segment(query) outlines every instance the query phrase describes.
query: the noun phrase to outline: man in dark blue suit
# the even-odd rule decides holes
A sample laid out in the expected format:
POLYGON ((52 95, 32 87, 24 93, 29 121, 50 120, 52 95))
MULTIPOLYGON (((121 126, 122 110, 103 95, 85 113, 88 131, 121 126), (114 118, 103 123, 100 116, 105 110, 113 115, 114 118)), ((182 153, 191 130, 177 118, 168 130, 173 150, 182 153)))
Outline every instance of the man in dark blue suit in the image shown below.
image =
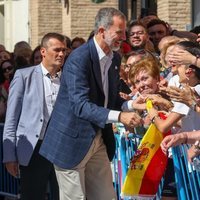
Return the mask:
POLYGON ((105 8, 100 9, 95 19, 95 35, 90 41, 73 51, 65 63, 61 79, 61 84, 60 89, 51 119, 41 148, 40 153, 54 164, 59 185, 60 191, 60 200, 76 200, 80 199, 95 200, 110 200, 116 198, 112 183, 112 177, 109 159, 112 160, 115 150, 115 142, 112 130, 112 122, 121 122, 128 126, 133 127, 141 123, 141 119, 136 113, 130 112, 120 112, 121 106, 123 102, 119 95, 119 70, 121 61, 119 55, 113 51, 119 50, 122 41, 126 39, 125 35, 126 21, 124 14, 113 8, 105 8))

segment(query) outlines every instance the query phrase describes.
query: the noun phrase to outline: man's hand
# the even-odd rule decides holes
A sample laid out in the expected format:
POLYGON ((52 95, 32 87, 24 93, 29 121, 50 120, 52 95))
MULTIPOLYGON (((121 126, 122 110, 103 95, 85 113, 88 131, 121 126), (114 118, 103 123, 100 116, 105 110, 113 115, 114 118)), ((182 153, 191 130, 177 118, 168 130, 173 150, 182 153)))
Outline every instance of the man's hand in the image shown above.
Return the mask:
POLYGON ((142 119, 137 113, 133 112, 121 112, 119 117, 119 121, 124 124, 124 125, 129 127, 132 128, 139 126, 143 124, 143 120, 142 119))
POLYGON ((6 165, 5 166, 7 170, 12 176, 17 177, 19 176, 19 166, 17 162, 8 162, 4 164, 6 165))

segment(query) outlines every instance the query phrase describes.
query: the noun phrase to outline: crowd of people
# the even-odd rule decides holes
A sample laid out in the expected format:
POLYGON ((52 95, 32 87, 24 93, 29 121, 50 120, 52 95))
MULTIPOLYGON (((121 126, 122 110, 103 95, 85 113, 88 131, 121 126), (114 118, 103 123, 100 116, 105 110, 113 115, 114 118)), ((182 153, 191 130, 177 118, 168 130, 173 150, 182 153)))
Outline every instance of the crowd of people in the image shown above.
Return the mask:
MULTIPOLYGON (((0 123, 2 123, 5 121, 5 117, 8 94, 9 86, 12 79, 16 70, 40 64, 42 60, 41 49, 41 45, 39 45, 32 50, 30 45, 26 42, 25 41, 21 41, 15 44, 13 52, 8 52, 4 46, 5 45, 0 44, 0 123)), ((85 41, 84 39, 80 37, 76 37, 71 40, 69 37, 65 36, 66 40, 66 44, 65 61, 71 52, 71 51, 83 44, 85 41)))
MULTIPOLYGON (((126 18, 122 12, 113 8, 101 8, 96 15, 94 28, 87 40, 77 37, 73 39, 58 33, 48 33, 42 37, 41 43, 33 51, 28 43, 23 41, 16 43, 12 54, 8 52, 3 45, 0 45, 0 122, 4 123, 3 144, 3 161, 9 173, 15 177, 20 177, 20 186, 21 200, 44 200, 48 181, 52 192, 53 200, 72 200, 84 199, 93 200, 106 200, 117 199, 113 186, 110 162, 113 158, 115 151, 115 141, 113 130, 118 122, 123 123, 128 133, 133 131, 134 127, 143 127, 143 132, 138 134, 144 135, 148 127, 152 122, 163 134, 171 130, 173 134, 165 137, 161 144, 162 151, 168 155, 170 147, 185 143, 192 144, 188 152, 188 159, 190 163, 200 154, 200 76, 200 33, 196 27, 194 32, 174 30, 167 22, 160 19, 153 13, 127 23, 126 18), (149 98, 154 106, 147 113, 146 102, 149 98), (159 116, 160 111, 166 114, 167 120, 162 120, 159 116)), ((176 185, 172 184, 174 177, 172 172, 170 176, 166 176, 162 195, 163 199, 177 199, 176 185)), ((173 166, 172 158, 169 154, 169 161, 166 171, 173 172, 173 166)))

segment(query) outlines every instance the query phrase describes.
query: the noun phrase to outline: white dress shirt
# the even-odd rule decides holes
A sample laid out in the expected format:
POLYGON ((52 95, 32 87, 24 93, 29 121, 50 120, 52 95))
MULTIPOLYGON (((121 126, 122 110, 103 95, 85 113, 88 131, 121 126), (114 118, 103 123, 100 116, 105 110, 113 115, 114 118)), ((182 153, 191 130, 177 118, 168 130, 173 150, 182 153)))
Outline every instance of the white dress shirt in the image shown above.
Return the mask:
POLYGON ((40 135, 40 139, 43 139, 49 119, 55 103, 58 93, 60 85, 60 78, 61 72, 58 72, 55 77, 51 77, 50 73, 47 70, 41 63, 42 68, 41 66, 43 77, 44 95, 44 104, 43 108, 44 116, 44 122, 42 130, 40 135))
MULTIPOLYGON (((109 86, 108 79, 108 71, 112 63, 113 53, 111 50, 110 54, 106 55, 99 45, 94 36, 94 43, 97 50, 98 55, 100 64, 101 72, 102 82, 105 98, 104 107, 107 107, 108 101, 109 86)), ((118 118, 120 113, 120 111, 118 111, 110 110, 107 121, 107 123, 111 123, 118 122, 118 118)))

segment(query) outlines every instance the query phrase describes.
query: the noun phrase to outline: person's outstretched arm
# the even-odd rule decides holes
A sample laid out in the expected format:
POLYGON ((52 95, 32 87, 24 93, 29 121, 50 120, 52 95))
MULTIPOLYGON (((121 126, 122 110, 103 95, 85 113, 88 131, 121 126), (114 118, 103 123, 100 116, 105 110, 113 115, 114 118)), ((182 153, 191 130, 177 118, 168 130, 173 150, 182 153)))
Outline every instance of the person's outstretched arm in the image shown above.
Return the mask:
POLYGON ((200 129, 199 131, 185 132, 179 133, 172 135, 166 136, 163 140, 161 144, 161 148, 164 153, 167 154, 168 149, 171 147, 177 146, 178 145, 187 143, 188 144, 194 144, 196 140, 197 141, 200 140, 200 129))

